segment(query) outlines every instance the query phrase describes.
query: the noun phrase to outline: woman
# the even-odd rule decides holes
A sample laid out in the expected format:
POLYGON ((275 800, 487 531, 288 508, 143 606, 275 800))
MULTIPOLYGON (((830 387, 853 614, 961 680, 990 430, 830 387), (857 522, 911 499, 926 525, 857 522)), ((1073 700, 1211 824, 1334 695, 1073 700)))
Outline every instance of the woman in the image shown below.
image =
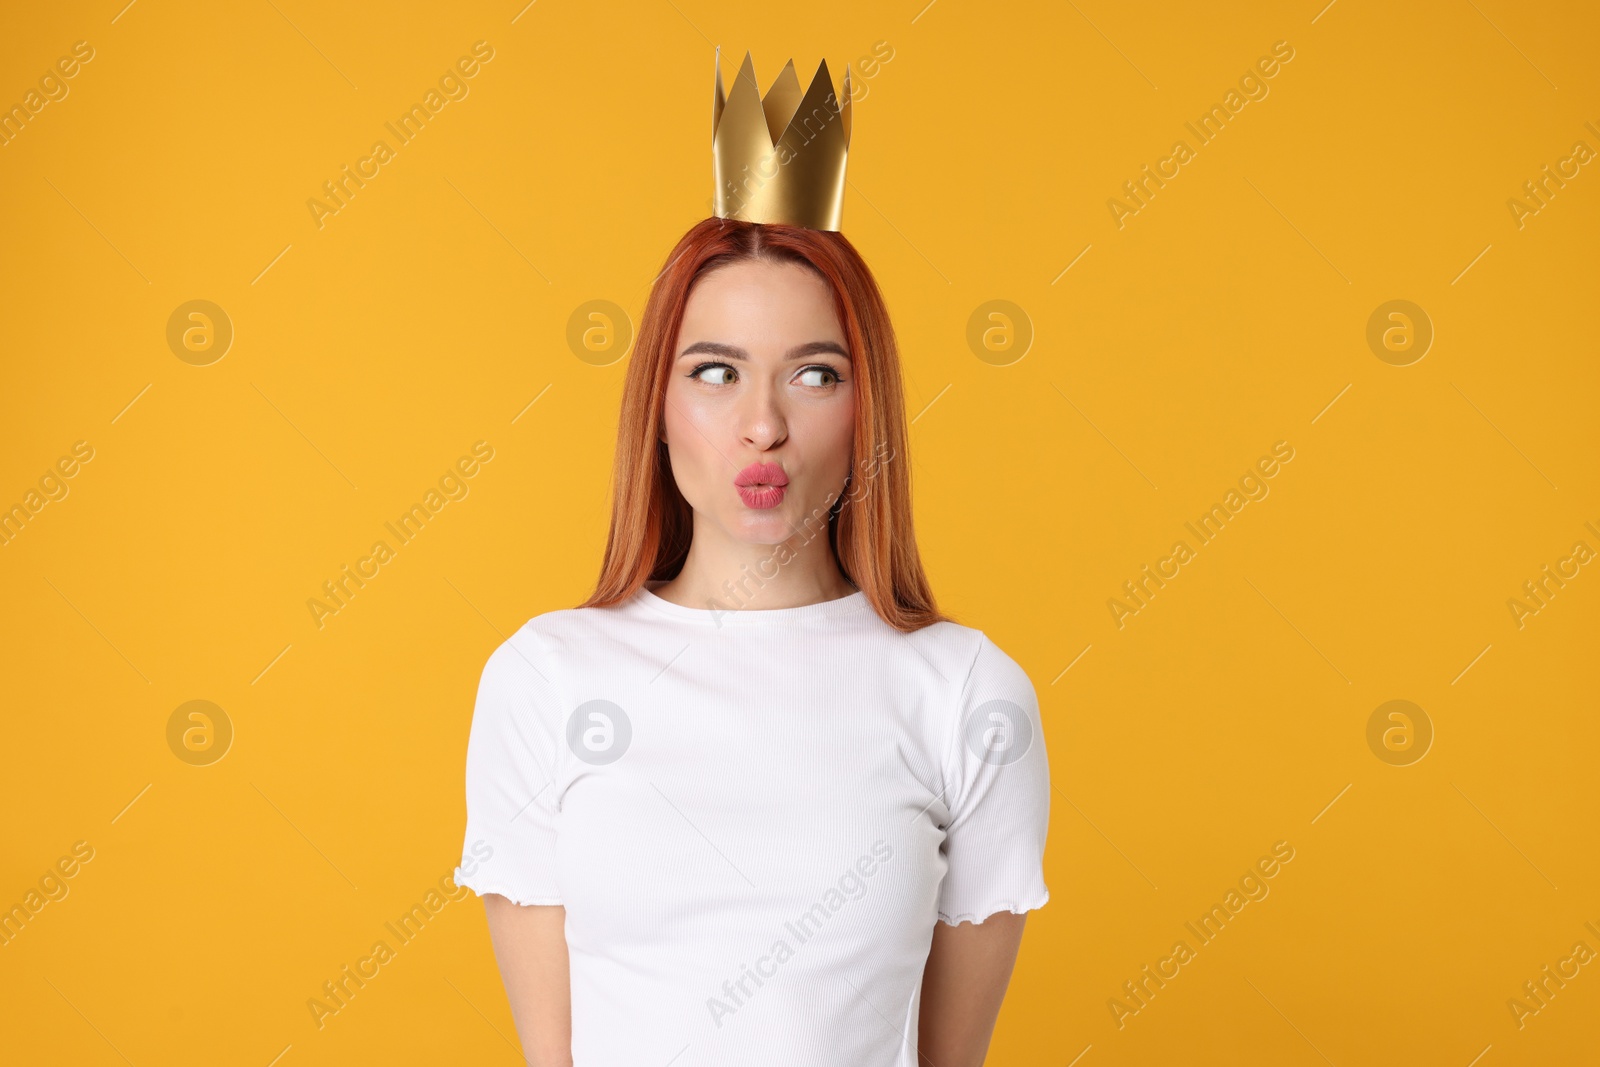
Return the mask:
POLYGON ((529 1064, 539 1067, 868 1067, 978 1067, 983 1061, 1029 911, 1049 899, 1041 872, 1050 788, 1036 695, 1026 673, 983 634, 937 612, 912 534, 905 418, 894 335, 876 283, 850 242, 833 229, 714 216, 680 239, 651 291, 627 374, 618 439, 611 530, 597 589, 583 605, 536 616, 490 656, 480 683, 467 753, 467 844, 455 880, 483 895, 495 954, 529 1064))

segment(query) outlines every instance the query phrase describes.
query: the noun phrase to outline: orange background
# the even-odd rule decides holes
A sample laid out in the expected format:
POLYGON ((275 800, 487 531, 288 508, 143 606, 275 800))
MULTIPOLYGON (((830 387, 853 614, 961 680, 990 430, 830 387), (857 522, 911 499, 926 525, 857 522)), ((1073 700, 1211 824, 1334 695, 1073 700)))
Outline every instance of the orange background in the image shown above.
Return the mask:
POLYGON ((452 872, 462 842, 464 749, 478 675, 491 649, 532 615, 580 601, 599 569, 623 360, 568 346, 573 310, 606 299, 634 316, 674 240, 709 209, 712 46, 730 74, 749 47, 764 89, 791 55, 805 82, 824 56, 837 78, 882 40, 894 51, 857 97, 844 229, 879 275, 904 344, 920 542, 943 606, 1012 653, 1039 688, 1055 784, 1046 908, 1033 914, 989 1062, 1003 1064, 1567 1064, 1600 1044, 1600 966, 1590 962, 1520 1028, 1506 1002, 1582 942, 1600 952, 1596 696, 1600 577, 1591 561, 1520 627, 1507 602, 1582 542, 1600 550, 1594 306, 1600 175, 1591 161, 1520 225, 1507 203, 1581 142, 1600 150, 1595 15, 1577 5, 1280 3, 1160 11, 1147 4, 790 6, 654 0, 616 7, 550 1, 349 7, 284 0, 230 5, 112 2, 13 8, 0 21, 0 104, 18 103, 80 39, 94 54, 0 151, 4 203, 0 506, 20 505, 79 440, 94 452, 0 551, 7 670, 0 907, 19 903, 79 840, 94 853, 0 953, 6 1059, 101 1064, 520 1062, 479 903, 453 900, 320 1030, 306 1003, 452 872), (1295 854, 1226 928, 1120 1028, 1108 1005, 1280 840, 1295 854), (320 629, 306 605, 481 440, 494 457, 320 629), (480 40, 494 56, 320 228, 307 205, 480 40), (1209 545, 1185 531, 1281 440, 1295 453, 1209 545), (189 764, 168 723, 191 700, 211 701, 234 731, 222 760, 189 764), (1187 130, 1281 40, 1294 53, 1208 145, 1187 130), (1412 701, 1434 732, 1425 756, 1368 744, 1368 719, 1388 700, 1412 701), (227 352, 168 345, 168 319, 189 300, 212 301, 233 327, 227 352), (1391 299, 1412 302, 1435 332, 1428 351, 1368 345, 1368 320, 1391 299), (1182 538, 1195 557, 1119 628, 1107 603, 1182 538), (1183 138, 1195 155, 1120 227, 1107 203, 1183 138), (990 300, 1016 305, 1008 320, 971 319, 990 300))

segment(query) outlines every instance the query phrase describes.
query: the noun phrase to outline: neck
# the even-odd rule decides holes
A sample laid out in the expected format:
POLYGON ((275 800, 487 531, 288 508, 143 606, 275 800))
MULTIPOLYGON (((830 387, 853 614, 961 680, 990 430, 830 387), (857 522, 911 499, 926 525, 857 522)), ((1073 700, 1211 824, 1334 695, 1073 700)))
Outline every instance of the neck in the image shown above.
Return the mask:
POLYGON ((679 575, 651 591, 664 599, 687 606, 732 610, 747 609, 763 610, 802 606, 837 599, 854 593, 856 589, 841 573, 825 528, 796 535, 776 545, 735 541, 697 521, 695 532, 684 564, 679 575))

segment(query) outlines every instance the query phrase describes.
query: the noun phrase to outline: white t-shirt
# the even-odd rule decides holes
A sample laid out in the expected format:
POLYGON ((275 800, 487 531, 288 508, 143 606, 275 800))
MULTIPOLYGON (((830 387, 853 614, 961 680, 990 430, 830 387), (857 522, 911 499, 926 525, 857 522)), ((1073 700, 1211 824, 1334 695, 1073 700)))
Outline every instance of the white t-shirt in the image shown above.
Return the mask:
POLYGON ((645 590, 613 607, 555 610, 532 619, 492 654, 482 674, 466 753, 466 836, 456 884, 523 904, 562 904, 570 954, 573 1067, 914 1067, 920 987, 935 922, 981 921, 996 912, 1038 909, 1049 899, 1042 868, 1051 787, 1036 694, 1026 673, 980 631, 947 621, 904 635, 878 618, 863 592, 803 607, 720 611, 678 605, 645 590))

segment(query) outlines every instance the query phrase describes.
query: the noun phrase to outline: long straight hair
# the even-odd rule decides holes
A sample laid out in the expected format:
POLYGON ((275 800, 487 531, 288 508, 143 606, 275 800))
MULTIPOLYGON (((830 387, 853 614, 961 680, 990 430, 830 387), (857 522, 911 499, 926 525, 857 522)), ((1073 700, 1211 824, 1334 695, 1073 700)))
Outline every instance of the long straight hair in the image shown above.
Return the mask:
MULTIPOLYGON (((660 439, 666 391, 684 311, 692 287, 705 273, 746 259, 791 261, 815 271, 828 285, 847 341, 856 384, 856 415, 851 472, 844 491, 832 501, 826 518, 808 517, 804 533, 820 537, 823 525, 841 570, 864 593, 880 618, 905 633, 948 619, 937 610, 913 534, 907 425, 896 341, 884 301, 869 268, 842 233, 712 217, 699 222, 680 239, 651 288, 627 371, 621 405, 613 481, 613 507, 605 556, 595 590, 581 607, 606 606, 628 600, 648 580, 675 578, 686 560, 693 531, 693 512, 672 478, 666 443, 660 439)), ((750 578, 760 586, 769 573, 750 578)))

